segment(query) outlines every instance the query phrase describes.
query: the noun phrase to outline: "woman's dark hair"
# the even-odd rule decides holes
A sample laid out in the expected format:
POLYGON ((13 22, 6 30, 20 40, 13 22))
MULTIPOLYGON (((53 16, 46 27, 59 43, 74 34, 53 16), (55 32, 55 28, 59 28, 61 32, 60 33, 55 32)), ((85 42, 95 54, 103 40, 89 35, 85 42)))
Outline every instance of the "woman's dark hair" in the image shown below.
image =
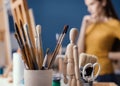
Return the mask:
POLYGON ((114 43, 112 47, 111 51, 120 51, 120 40, 119 39, 115 39, 114 43))
MULTIPOLYGON (((106 16, 109 17, 116 18, 114 19, 119 19, 115 11, 112 3, 111 0, 106 0, 106 4, 104 8, 106 16)), ((99 2, 103 2, 105 0, 98 0, 99 2)))
MULTIPOLYGON (((119 18, 116 13, 115 11, 112 3, 111 0, 106 0, 106 6, 104 7, 105 11, 105 13, 108 18, 111 17, 115 19, 119 20, 119 18)), ((120 40, 119 39, 115 39, 113 46, 111 50, 112 51, 120 51, 120 40)), ((104 0, 99 0, 97 1, 102 2, 104 0)))

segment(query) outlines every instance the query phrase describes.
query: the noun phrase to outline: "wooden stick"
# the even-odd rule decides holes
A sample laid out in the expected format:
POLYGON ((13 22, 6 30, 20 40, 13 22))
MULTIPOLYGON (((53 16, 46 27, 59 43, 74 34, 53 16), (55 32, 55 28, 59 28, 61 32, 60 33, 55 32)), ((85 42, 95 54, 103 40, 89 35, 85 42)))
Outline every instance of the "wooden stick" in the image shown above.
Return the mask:
POLYGON ((31 68, 29 62, 28 62, 26 53, 23 45, 21 44, 20 39, 17 33, 13 34, 15 35, 15 39, 16 38, 21 50, 22 58, 24 62, 27 66, 26 68, 28 69, 31 68))
POLYGON ((26 58, 28 62, 29 66, 28 64, 29 69, 34 69, 33 65, 32 64, 32 60, 28 58, 30 57, 29 52, 26 46, 25 39, 23 35, 24 33, 20 35, 20 31, 22 30, 18 29, 18 27, 16 23, 15 22, 16 31, 18 35, 19 39, 21 43, 22 46, 23 44, 23 49, 26 56, 26 58), (23 39, 22 40, 22 38, 23 38, 23 39))
POLYGON ((22 55, 22 58, 25 64, 28 65, 28 64, 25 53, 23 49, 23 45, 21 45, 21 43, 17 34, 16 32, 14 35, 17 40, 18 43, 20 47, 22 55))
POLYGON ((33 53, 31 48, 33 47, 29 47, 28 42, 26 41, 28 36, 26 36, 25 30, 23 28, 22 22, 20 20, 20 24, 23 35, 25 43, 26 43, 27 52, 28 52, 30 57, 29 58, 32 64, 30 65, 33 65, 34 69, 38 69, 36 60, 34 55, 34 51, 33 53))
POLYGON ((24 28, 25 34, 27 38, 28 42, 27 40, 28 44, 28 45, 31 55, 32 53, 32 57, 31 57, 34 64, 35 69, 39 69, 38 68, 36 57, 36 53, 35 49, 32 44, 29 36, 27 24, 24 24, 24 28))
POLYGON ((34 67, 33 63, 34 65, 34 59, 32 59, 32 53, 30 51, 30 47, 29 49, 28 44, 26 38, 25 32, 23 28, 23 26, 21 20, 20 21, 20 25, 22 33, 22 37, 23 35, 25 49, 28 50, 25 52, 29 54, 27 55, 30 57, 26 58, 30 61, 30 65, 33 65, 30 67, 34 67))

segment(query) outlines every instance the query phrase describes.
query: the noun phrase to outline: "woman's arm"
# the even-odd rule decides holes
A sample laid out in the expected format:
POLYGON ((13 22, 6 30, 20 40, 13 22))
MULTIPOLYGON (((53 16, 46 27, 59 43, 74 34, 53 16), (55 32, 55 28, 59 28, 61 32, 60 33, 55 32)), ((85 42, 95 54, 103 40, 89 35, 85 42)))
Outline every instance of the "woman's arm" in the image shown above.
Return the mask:
POLYGON ((80 53, 85 51, 85 45, 84 47, 85 42, 84 44, 85 38, 85 32, 87 27, 90 23, 90 21, 91 17, 89 15, 85 15, 87 16, 84 16, 81 26, 80 32, 77 43, 78 47, 78 52, 80 53))
POLYGON ((109 52, 108 57, 113 60, 120 60, 120 52, 109 52))
POLYGON ((79 53, 84 52, 85 48, 84 50, 84 46, 85 34, 85 30, 81 28, 78 40, 77 44, 78 46, 78 51, 79 53))

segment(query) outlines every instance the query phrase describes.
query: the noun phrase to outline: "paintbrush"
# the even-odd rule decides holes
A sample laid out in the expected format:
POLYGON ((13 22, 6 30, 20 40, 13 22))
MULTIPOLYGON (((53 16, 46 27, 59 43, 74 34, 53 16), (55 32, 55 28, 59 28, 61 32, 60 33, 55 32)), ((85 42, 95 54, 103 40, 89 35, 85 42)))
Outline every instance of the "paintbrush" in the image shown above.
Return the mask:
POLYGON ((25 32, 23 28, 22 21, 20 19, 20 28, 22 29, 20 29, 22 33, 23 40, 26 54, 27 54, 27 59, 29 63, 29 65, 30 65, 32 69, 36 69, 35 63, 33 58, 32 60, 32 56, 28 45, 26 41, 26 39, 25 32))
POLYGON ((47 67, 45 67, 47 62, 49 50, 49 48, 47 48, 45 57, 44 58, 41 70, 45 70, 47 67))
POLYGON ((37 48, 38 58, 37 57, 39 69, 43 68, 42 67, 43 61, 43 51, 42 42, 41 31, 41 27, 42 26, 38 25, 36 27, 36 32, 37 36, 35 37, 37 37, 36 42, 37 40, 37 46, 36 44, 37 48))
POLYGON ((58 53, 61 46, 61 44, 65 35, 67 32, 69 26, 67 25, 65 25, 62 33, 59 38, 55 49, 52 55, 51 60, 48 66, 48 69, 52 67, 53 64, 58 53))
POLYGON ((38 51, 40 50, 38 50, 39 38, 38 37, 36 27, 35 29, 36 34, 35 37, 35 58, 39 69, 40 69, 39 62, 39 55, 38 51))
POLYGON ((36 62, 37 61, 33 58, 36 57, 34 55, 34 51, 33 53, 31 48, 33 47, 29 47, 27 40, 28 35, 27 37, 26 33, 27 34, 26 32, 25 34, 26 30, 24 30, 24 25, 23 27, 22 23, 20 19, 20 24, 23 35, 23 37, 25 41, 26 49, 27 47, 27 52, 28 52, 30 57, 29 58, 32 64, 30 64, 34 66, 34 69, 38 69, 36 62))
POLYGON ((24 30, 23 30, 26 37, 27 43, 26 41, 28 49, 28 50, 30 54, 30 58, 32 59, 32 62, 34 66, 34 69, 38 69, 37 62, 35 58, 36 56, 35 55, 35 51, 34 50, 30 39, 29 36, 27 24, 24 24, 24 30))
POLYGON ((23 41, 21 37, 20 32, 16 23, 14 24, 15 26, 15 31, 19 39, 20 45, 23 45, 23 41))
POLYGON ((25 54, 23 50, 23 44, 22 46, 18 36, 16 32, 15 33, 14 35, 17 41, 22 53, 22 58, 25 64, 28 64, 26 59, 25 54))
POLYGON ((29 69, 31 69, 32 68, 29 60, 28 59, 28 55, 25 50, 24 44, 24 40, 23 42, 21 35, 20 36, 20 32, 16 23, 15 24, 15 28, 17 36, 16 34, 15 36, 18 41, 20 45, 21 51, 23 51, 24 56, 26 60, 26 63, 29 69))
POLYGON ((30 48, 32 47, 32 45, 28 32, 28 28, 27 24, 24 24, 23 28, 24 28, 25 33, 27 42, 30 48))
POLYGON ((19 39, 16 32, 15 33, 14 35, 18 43, 18 44, 20 47, 21 55, 23 56, 21 56, 24 63, 26 69, 28 69, 28 65, 29 65, 27 60, 26 57, 25 53, 23 49, 23 47, 20 43, 19 39))

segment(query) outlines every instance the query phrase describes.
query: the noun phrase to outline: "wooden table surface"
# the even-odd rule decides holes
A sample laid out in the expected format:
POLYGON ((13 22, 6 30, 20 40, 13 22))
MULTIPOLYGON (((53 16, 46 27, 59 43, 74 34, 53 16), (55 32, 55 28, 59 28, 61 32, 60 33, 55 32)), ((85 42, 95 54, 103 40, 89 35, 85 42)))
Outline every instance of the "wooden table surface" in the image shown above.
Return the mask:
POLYGON ((110 83, 100 82, 102 83, 98 82, 100 83, 94 83, 94 86, 118 86, 114 83, 110 83))
MULTIPOLYGON (((7 78, 0 78, 0 86, 14 86, 13 83, 9 83, 8 81, 10 80, 7 78)), ((95 82, 94 85, 95 86, 118 86, 116 84, 112 83, 102 83, 104 82, 100 83, 95 82)), ((69 86, 67 85, 66 85, 62 82, 64 81, 61 81, 61 86, 69 86)), ((22 84, 18 86, 24 86, 22 84)))

